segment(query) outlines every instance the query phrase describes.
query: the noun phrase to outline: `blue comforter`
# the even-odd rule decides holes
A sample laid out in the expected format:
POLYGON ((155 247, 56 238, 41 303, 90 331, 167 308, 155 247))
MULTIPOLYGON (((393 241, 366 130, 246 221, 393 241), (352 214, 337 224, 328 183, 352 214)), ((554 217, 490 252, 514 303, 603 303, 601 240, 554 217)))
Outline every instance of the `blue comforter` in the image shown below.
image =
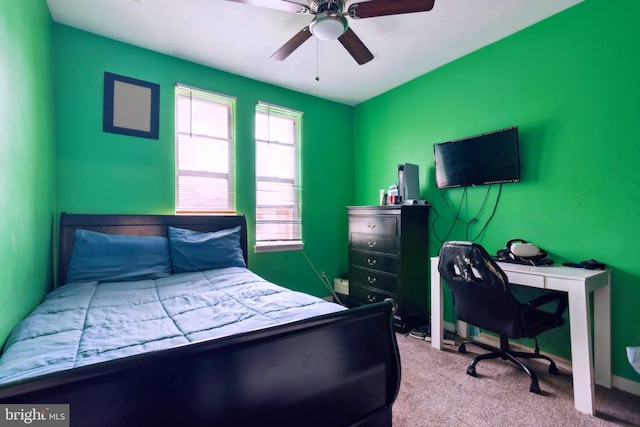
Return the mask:
POLYGON ((180 273, 154 280, 106 283, 90 282, 67 284, 48 294, 40 305, 12 331, 6 343, 4 353, 0 359, 0 384, 53 372, 210 338, 221 337, 338 311, 345 308, 309 295, 289 290, 266 281, 245 268, 229 267, 201 272, 180 273))

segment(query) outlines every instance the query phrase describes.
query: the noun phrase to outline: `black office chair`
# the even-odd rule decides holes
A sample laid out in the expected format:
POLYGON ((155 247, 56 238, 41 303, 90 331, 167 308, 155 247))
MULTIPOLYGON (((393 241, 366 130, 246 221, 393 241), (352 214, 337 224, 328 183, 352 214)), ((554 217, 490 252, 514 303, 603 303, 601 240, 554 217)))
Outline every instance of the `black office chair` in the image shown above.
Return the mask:
POLYGON ((446 242, 441 248, 438 268, 441 276, 453 293, 454 309, 458 319, 500 335, 500 348, 466 339, 459 347, 459 352, 466 353, 466 346, 471 343, 491 352, 475 357, 467 370, 467 375, 476 376, 476 364, 482 360, 496 358, 508 359, 528 374, 531 380, 530 392, 541 394, 536 374, 517 358, 541 358, 550 362, 549 372, 558 375, 557 365, 548 357, 539 353, 537 336, 544 331, 561 326, 564 322, 562 315, 567 306, 567 294, 551 292, 522 304, 513 296, 506 275, 481 245, 469 242, 446 242), (534 353, 513 351, 509 347, 509 339, 530 338, 535 339, 535 349, 534 353), (557 304, 554 314, 540 309, 539 307, 555 300, 557 304))

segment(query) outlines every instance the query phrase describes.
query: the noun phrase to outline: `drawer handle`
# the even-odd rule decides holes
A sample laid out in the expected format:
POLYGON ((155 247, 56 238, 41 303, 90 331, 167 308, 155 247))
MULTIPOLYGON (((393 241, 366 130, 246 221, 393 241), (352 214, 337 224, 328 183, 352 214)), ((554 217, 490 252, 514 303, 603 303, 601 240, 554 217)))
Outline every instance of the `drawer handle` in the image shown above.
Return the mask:
POLYGON ((367 297, 368 302, 376 302, 376 295, 372 296, 368 294, 367 297))
POLYGON ((371 248, 375 247, 377 242, 375 241, 371 242, 373 241, 368 241, 368 246, 371 248))
POLYGON ((374 223, 368 223, 367 226, 370 230, 373 230, 376 226, 376 224, 374 223))
POLYGON ((367 261, 370 266, 372 266, 376 265, 377 261, 377 260, 368 258, 367 261))
POLYGON ((377 280, 377 278, 375 277, 371 278, 373 277, 367 276, 367 281, 368 279, 369 284, 375 284, 377 280))

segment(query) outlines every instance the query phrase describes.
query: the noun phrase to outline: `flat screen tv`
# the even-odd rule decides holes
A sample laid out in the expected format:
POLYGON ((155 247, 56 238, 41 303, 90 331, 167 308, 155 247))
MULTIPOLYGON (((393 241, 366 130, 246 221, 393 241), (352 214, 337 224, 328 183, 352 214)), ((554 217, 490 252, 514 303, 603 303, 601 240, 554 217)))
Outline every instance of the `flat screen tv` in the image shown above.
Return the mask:
POLYGON ((464 138, 447 142, 434 144, 434 156, 436 183, 437 189, 456 187, 463 187, 498 183, 519 182, 520 178, 518 128, 515 126, 504 129, 464 138))

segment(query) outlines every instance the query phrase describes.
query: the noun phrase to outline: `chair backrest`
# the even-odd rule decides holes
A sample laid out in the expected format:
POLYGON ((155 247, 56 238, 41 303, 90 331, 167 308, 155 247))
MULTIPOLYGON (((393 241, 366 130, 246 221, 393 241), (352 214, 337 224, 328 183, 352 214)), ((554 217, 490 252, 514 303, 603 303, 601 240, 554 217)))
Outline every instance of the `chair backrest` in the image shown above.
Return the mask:
POLYGON ((521 337, 523 328, 520 315, 521 305, 512 294, 508 284, 508 279, 506 275, 481 245, 470 242, 445 242, 441 249, 439 259, 439 271, 442 278, 447 284, 453 293, 455 313, 458 319, 499 334, 511 337, 521 337))

